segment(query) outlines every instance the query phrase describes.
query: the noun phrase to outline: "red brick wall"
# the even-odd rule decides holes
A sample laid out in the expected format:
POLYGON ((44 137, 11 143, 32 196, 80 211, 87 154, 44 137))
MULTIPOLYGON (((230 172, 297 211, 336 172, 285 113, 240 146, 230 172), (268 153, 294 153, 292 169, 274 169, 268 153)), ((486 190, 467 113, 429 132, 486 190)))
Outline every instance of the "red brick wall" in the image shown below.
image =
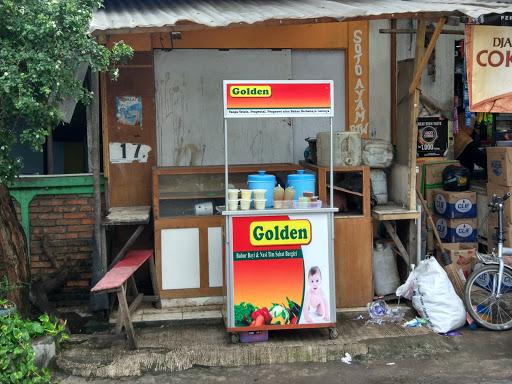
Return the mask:
POLYGON ((53 295, 53 299, 69 301, 81 301, 88 300, 91 274, 91 262, 94 215, 93 211, 94 203, 93 198, 80 195, 50 195, 46 196, 36 196, 30 204, 31 252, 32 262, 31 267, 32 279, 39 279, 53 276, 56 271, 45 257, 41 245, 41 241, 44 236, 52 252, 65 268, 69 268, 71 271, 79 274, 79 278, 67 282, 65 286, 53 295))

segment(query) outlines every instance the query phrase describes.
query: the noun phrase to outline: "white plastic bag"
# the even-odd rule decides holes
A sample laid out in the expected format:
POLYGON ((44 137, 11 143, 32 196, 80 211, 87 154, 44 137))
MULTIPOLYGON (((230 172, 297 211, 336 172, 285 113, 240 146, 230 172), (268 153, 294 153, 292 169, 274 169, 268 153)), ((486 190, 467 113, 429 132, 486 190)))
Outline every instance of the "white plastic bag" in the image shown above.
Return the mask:
POLYGON ((438 263, 435 258, 429 258, 422 261, 418 267, 411 272, 406 282, 396 290, 396 295, 404 297, 412 300, 412 304, 420 316, 429 322, 429 327, 436 332, 441 333, 445 333, 458 328, 465 324, 466 316, 466 311, 463 302, 456 293, 445 271, 438 263))

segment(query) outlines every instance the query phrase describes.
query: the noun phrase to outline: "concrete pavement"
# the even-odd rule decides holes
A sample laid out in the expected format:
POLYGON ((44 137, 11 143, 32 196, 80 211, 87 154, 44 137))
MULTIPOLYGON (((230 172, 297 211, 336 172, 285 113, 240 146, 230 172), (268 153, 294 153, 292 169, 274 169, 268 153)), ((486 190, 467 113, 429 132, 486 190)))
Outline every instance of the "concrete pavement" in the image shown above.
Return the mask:
POLYGON ((337 340, 329 340, 327 330, 311 330, 271 332, 269 342, 248 344, 232 344, 222 324, 217 321, 194 323, 175 322, 164 325, 137 329, 139 350, 135 351, 127 350, 125 340, 113 337, 106 333, 76 337, 61 353, 57 360, 58 367, 66 373, 83 377, 114 378, 166 373, 183 371, 196 366, 213 367, 256 366, 270 364, 304 363, 337 361, 348 352, 353 358, 363 359, 378 356, 391 356, 395 358, 406 356, 417 356, 450 351, 452 347, 445 338, 431 332, 425 328, 406 329, 400 324, 391 323, 382 325, 366 324, 365 320, 358 319, 358 313, 350 313, 339 317, 338 324, 340 336, 337 340))

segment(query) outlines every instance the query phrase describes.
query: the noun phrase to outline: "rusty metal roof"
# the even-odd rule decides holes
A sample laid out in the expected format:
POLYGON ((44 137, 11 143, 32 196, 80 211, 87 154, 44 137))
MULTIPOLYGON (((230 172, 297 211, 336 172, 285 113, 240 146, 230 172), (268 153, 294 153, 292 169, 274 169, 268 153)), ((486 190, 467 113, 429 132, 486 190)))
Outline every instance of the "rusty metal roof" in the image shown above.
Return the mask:
POLYGON ((338 20, 369 17, 374 18, 379 16, 386 17, 420 13, 459 13, 475 18, 484 14, 512 12, 512 3, 503 1, 486 1, 426 0, 422 1, 396 0, 105 0, 105 7, 96 12, 92 21, 91 30, 97 33, 101 31, 125 30, 135 28, 157 28, 178 26, 213 27, 233 26, 239 24, 251 24, 269 21, 285 22, 292 20, 310 21, 316 19, 327 19, 338 20))

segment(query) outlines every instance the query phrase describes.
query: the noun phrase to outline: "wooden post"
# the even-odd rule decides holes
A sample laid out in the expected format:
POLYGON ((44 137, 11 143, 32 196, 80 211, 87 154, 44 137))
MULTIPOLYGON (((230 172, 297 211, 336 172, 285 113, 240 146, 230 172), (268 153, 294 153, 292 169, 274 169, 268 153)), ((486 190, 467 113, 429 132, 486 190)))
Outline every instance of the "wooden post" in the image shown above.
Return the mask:
MULTIPOLYGON (((391 98, 391 116, 390 120, 391 130, 391 140, 392 144, 396 145, 397 125, 397 117, 396 113, 397 109, 397 39, 396 34, 392 34, 391 37, 390 58, 391 62, 391 74, 390 78, 391 98)), ((391 28, 396 30, 397 24, 396 19, 391 19, 391 28)))
MULTIPOLYGON (((409 175, 408 206, 408 210, 416 210, 416 168, 417 146, 417 121, 419 110, 419 92, 416 86, 414 87, 414 91, 412 95, 412 100, 410 114, 410 129, 409 162, 409 175)), ((424 51, 426 24, 424 17, 423 18, 418 19, 416 38, 416 43, 414 65, 415 70, 413 71, 416 73, 424 51)))
MULTIPOLYGON (((415 62, 415 73, 413 79, 409 88, 409 94, 412 95, 418 86, 421 80, 422 75, 424 70, 427 65, 445 23, 446 19, 445 17, 441 17, 438 21, 435 29, 424 55, 423 53, 420 59, 416 53, 415 62), (416 60, 420 60, 418 64, 416 60)), ((423 31, 423 41, 424 39, 425 31, 423 31)), ((420 37, 418 31, 417 39, 420 37)), ((424 46, 423 43, 422 50, 424 46)))
POLYGON ((120 316, 122 324, 125 328, 127 335, 128 343, 130 349, 137 349, 137 345, 133 325, 131 321, 130 312, 126 299, 126 288, 124 283, 117 292, 118 301, 119 303, 119 307, 118 316, 120 316))
POLYGON ((49 133, 47 137, 46 148, 47 174, 50 175, 54 174, 54 160, 53 139, 53 128, 49 133))
MULTIPOLYGON (((94 209, 94 223, 93 242, 92 265, 92 285, 96 284, 103 276, 107 272, 106 255, 103 256, 101 242, 102 244, 101 222, 102 218, 101 207, 100 172, 100 154, 99 131, 100 127, 99 116, 99 73, 91 71, 89 76, 90 82, 90 89, 94 96, 91 104, 87 106, 87 122, 88 130, 91 134, 91 146, 89 149, 89 155, 91 162, 93 177, 94 209)), ((108 295, 105 293, 91 295, 91 308, 93 311, 108 310, 108 295)))

